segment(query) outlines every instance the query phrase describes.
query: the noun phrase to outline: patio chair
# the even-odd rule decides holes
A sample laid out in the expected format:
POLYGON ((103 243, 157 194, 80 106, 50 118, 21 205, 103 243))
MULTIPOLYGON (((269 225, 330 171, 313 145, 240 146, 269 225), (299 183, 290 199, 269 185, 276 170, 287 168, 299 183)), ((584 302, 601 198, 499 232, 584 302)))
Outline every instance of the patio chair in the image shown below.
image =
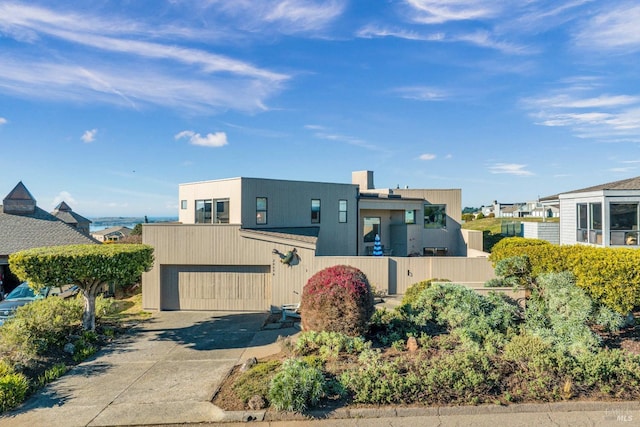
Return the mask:
POLYGON ((281 307, 282 316, 281 321, 286 321, 286 317, 288 316, 292 318, 300 319, 301 318, 299 310, 300 308, 300 303, 296 303, 292 304, 283 304, 281 307))

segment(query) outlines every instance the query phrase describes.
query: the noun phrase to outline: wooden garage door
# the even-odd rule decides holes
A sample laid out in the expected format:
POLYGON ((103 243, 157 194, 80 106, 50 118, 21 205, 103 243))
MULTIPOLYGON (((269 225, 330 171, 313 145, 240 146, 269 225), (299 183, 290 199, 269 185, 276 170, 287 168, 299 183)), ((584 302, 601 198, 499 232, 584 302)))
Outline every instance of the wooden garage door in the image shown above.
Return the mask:
POLYGON ((271 299, 270 266, 165 266, 162 275, 161 310, 216 310, 261 311, 270 309, 271 299))

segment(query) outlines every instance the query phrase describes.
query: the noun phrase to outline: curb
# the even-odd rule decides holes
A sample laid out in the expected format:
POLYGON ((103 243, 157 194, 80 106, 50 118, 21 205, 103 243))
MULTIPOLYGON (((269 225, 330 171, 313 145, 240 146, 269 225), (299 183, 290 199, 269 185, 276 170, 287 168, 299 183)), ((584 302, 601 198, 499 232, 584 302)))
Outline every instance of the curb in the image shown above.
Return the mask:
POLYGON ((577 401, 575 402, 529 403, 507 405, 453 406, 401 406, 369 408, 340 408, 328 411, 318 410, 311 410, 304 413, 284 412, 278 412, 266 410, 254 411, 222 411, 222 417, 215 422, 247 422, 298 421, 340 419, 394 418, 409 417, 431 417, 491 414, 544 413, 591 412, 607 412, 613 415, 628 413, 632 411, 640 411, 640 401, 577 401))

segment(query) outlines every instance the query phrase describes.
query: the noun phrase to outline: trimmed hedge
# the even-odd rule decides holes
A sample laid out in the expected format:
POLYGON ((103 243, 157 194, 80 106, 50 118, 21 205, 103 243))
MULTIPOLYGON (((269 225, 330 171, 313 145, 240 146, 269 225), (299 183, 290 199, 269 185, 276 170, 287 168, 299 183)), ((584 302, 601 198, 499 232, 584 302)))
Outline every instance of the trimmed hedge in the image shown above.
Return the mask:
POLYGON ((596 247, 584 245, 566 245, 558 246, 542 240, 516 237, 504 239, 494 246, 490 259, 495 267, 498 262, 509 257, 526 255, 531 263, 533 277, 543 273, 556 273, 564 271, 571 271, 575 276, 577 285, 585 290, 591 297, 617 312, 625 315, 640 304, 640 250, 624 248, 614 248, 596 247))

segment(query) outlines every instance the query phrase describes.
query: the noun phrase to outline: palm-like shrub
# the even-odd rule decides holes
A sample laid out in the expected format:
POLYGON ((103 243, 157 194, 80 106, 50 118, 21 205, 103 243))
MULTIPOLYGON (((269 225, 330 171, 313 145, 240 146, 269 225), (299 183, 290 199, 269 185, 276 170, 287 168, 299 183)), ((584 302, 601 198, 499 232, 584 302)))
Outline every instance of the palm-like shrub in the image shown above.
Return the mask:
POLYGON ((339 265, 323 269, 310 278, 304 288, 301 300, 301 311, 302 325, 305 330, 338 332, 351 336, 363 335, 367 331, 368 322, 374 310, 373 303, 373 295, 366 275, 358 269, 350 266, 339 265))

